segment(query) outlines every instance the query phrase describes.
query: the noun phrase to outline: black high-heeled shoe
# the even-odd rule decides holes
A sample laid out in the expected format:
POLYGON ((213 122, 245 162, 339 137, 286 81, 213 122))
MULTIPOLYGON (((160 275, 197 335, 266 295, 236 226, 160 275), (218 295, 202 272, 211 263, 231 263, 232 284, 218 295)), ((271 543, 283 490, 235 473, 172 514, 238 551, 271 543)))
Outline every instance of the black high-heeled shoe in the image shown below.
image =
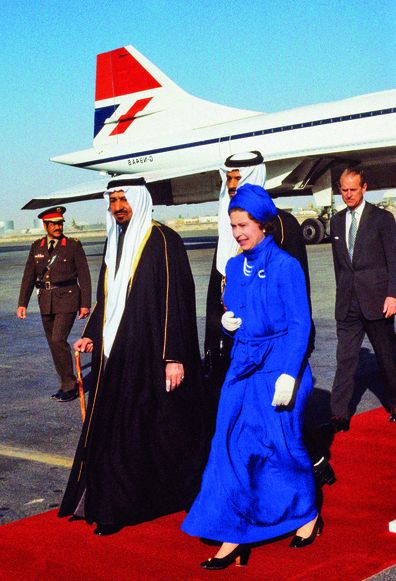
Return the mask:
POLYGON ((206 569, 213 570, 221 570, 226 568, 230 565, 235 562, 237 566, 247 566, 248 561, 250 554, 250 548, 248 545, 244 545, 240 544, 236 548, 223 558, 219 558, 215 557, 201 563, 200 566, 206 569))
POLYGON ((295 548, 301 548, 313 543, 317 536, 321 534, 323 530, 324 524, 323 520, 319 514, 318 516, 310 536, 305 538, 297 535, 295 535, 289 545, 290 547, 295 548))

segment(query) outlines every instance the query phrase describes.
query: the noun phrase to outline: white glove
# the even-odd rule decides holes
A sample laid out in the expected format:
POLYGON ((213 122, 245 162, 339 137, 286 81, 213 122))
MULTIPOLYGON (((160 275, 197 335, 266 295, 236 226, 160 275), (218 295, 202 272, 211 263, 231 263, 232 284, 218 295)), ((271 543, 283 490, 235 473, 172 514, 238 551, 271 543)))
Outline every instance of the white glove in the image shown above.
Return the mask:
POLYGON ((231 311, 226 311, 223 315, 221 319, 222 326, 228 331, 233 332, 237 330, 241 325, 242 323, 242 319, 240 318, 236 318, 234 317, 234 313, 231 311))
POLYGON ((287 406, 290 402, 292 398, 295 385, 295 379, 291 376, 287 374, 281 374, 275 383, 275 391, 272 403, 273 406, 287 406))

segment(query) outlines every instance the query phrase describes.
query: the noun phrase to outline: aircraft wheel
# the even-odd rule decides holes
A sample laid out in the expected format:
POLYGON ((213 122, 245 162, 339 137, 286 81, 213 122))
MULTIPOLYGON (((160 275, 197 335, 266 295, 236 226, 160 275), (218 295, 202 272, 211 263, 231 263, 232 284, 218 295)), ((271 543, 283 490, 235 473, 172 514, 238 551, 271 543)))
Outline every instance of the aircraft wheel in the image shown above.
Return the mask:
POLYGON ((304 239, 306 244, 318 244, 322 242, 325 236, 325 227, 323 223, 318 219, 313 218, 309 218, 304 221, 301 225, 302 230, 304 239))

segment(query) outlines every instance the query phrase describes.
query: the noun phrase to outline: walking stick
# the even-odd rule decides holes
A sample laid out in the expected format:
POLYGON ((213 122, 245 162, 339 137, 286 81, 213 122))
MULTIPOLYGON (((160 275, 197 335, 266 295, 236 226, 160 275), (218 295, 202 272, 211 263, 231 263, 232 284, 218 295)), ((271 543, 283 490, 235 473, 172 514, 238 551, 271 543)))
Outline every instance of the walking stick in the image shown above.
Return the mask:
POLYGON ((74 353, 75 357, 76 374, 77 374, 78 389, 80 405, 81 413, 83 422, 85 421, 86 411, 86 407, 84 391, 82 375, 80 359, 80 352, 76 350, 74 353))

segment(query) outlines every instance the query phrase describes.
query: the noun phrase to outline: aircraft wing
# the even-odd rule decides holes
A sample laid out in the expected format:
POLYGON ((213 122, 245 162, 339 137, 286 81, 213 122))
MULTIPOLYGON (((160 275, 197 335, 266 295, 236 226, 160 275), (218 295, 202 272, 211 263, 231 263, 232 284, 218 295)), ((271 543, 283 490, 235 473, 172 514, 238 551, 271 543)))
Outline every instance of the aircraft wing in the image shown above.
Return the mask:
MULTIPOLYGON (((183 171, 171 172, 153 172, 141 175, 145 177, 148 188, 153 199, 154 205, 170 205, 211 201, 217 200, 220 186, 220 177, 217 168, 187 168, 183 171)), ((111 180, 111 176, 107 176, 100 179, 81 184, 47 194, 36 196, 23 206, 21 210, 34 210, 57 205, 97 199, 101 199, 109 181, 111 180)))
POLYGON ((102 197, 107 185, 109 178, 104 178, 102 179, 93 181, 50 193, 46 195, 38 196, 33 198, 26 204, 22 208, 22 210, 34 210, 66 203, 77 202, 87 200, 99 199, 102 197))
MULTIPOLYGON (((365 169, 371 190, 396 188, 396 154, 389 150, 377 152, 366 151, 354 152, 347 156, 343 155, 311 156, 266 162, 267 172, 266 188, 273 198, 289 196, 311 195, 324 176, 329 176, 334 192, 337 188, 336 183, 341 168, 348 166, 359 166, 365 169)), ((217 167, 206 166, 165 171, 155 171, 141 174, 145 177, 154 205, 172 205, 198 203, 217 201, 220 189, 220 176, 217 167)), ((21 209, 28 210, 39 209, 55 205, 102 198, 111 176, 106 177, 33 198, 21 209)))

